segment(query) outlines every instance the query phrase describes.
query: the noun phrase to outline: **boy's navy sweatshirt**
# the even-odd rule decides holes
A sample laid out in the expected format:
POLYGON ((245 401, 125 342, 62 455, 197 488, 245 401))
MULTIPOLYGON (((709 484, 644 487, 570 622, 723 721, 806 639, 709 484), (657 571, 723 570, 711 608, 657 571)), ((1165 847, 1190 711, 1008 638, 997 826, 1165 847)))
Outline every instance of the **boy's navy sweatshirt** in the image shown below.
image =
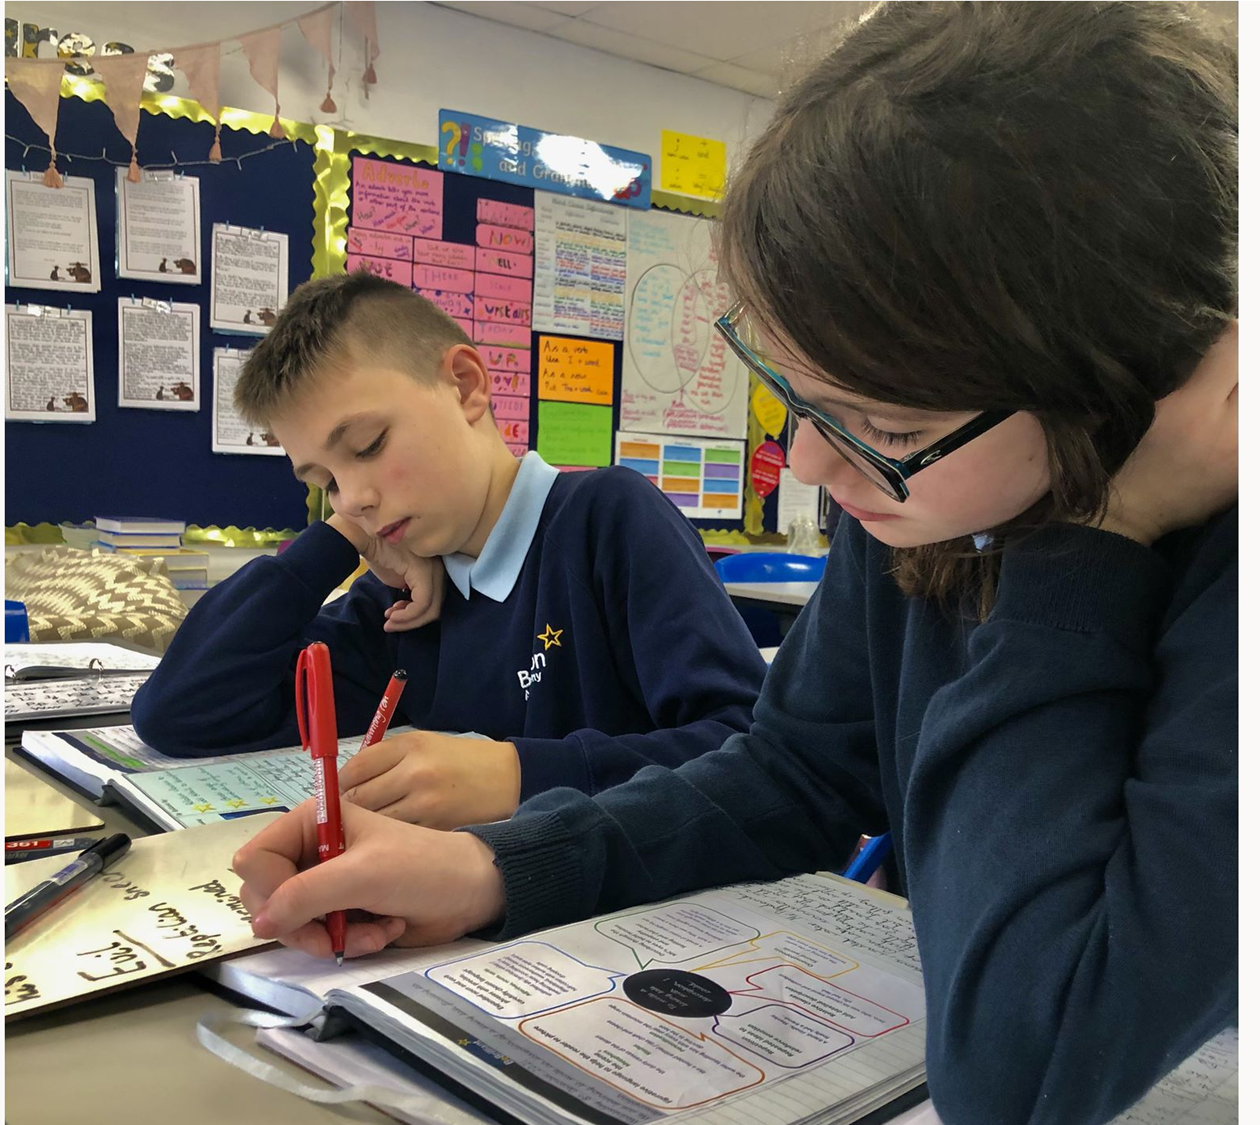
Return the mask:
POLYGON ((1054 525, 1005 548, 995 609, 981 624, 899 591, 889 576, 889 552, 846 516, 818 592, 800 616, 770 668, 751 731, 677 770, 650 768, 595 798, 560 789, 533 799, 509 821, 471 829, 494 849, 508 892, 503 937, 705 887, 840 866, 860 833, 891 832, 917 929, 926 989, 928 1085, 938 1113, 950 1125, 1092 1125, 1110 1120, 1209 1037, 1236 1020, 1238 979, 1237 749, 1238 549, 1236 508, 1206 525, 1167 537, 1151 548, 1100 530, 1054 525))
MULTIPOLYGON (((560 784, 591 793, 625 780, 647 763, 672 767, 719 746, 733 733, 747 731, 766 665, 719 580, 694 528, 657 488, 631 469, 560 473, 549 489, 517 580, 500 602, 471 587, 466 598, 448 575, 440 620, 410 632, 384 633, 384 610, 401 596, 370 573, 359 578, 345 596, 321 610, 324 599, 360 561, 353 545, 326 523, 308 527, 282 555, 254 560, 202 598, 181 625, 159 667, 135 697, 131 716, 141 739, 171 755, 196 756, 298 744, 293 683, 296 656, 305 643, 324 640, 331 650, 338 728, 343 737, 365 732, 393 670, 409 672, 396 720, 430 731, 470 731, 515 744, 520 758, 522 799, 560 784)), ((520 472, 551 472, 539 461, 520 472)))

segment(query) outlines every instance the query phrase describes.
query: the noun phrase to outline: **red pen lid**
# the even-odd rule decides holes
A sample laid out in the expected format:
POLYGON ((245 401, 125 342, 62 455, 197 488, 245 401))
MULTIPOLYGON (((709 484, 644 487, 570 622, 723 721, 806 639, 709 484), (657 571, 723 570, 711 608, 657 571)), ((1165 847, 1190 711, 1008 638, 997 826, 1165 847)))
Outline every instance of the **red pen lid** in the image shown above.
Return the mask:
POLYGON ((314 642, 306 647, 299 656, 296 669, 295 688, 298 726, 303 748, 317 758, 337 756, 337 731, 330 654, 324 642, 314 642))

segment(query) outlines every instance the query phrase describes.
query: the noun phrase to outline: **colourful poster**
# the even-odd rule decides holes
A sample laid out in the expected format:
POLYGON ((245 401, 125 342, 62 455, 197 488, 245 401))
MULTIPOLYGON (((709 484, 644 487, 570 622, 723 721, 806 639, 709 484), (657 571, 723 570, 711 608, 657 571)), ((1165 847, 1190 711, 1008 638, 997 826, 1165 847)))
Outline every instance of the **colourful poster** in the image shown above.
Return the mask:
POLYGON ((544 400, 612 405, 614 350, 611 343, 543 336, 539 343, 539 399, 544 400))
POLYGON ((612 408, 608 406, 543 401, 539 403, 537 448, 540 455, 550 464, 605 466, 610 465, 612 440, 612 408))
POLYGON ((532 377, 529 372, 496 370, 492 369, 489 372, 491 379, 492 395, 496 397, 502 395, 520 396, 528 399, 531 393, 532 377))
POLYGON ((475 343, 482 344, 504 345, 512 348, 528 349, 532 341, 531 328, 491 321, 477 321, 472 334, 475 343))
POLYGON ((758 446, 751 456, 749 475, 751 484, 757 495, 764 498, 778 487, 781 473, 786 463, 786 456, 782 447, 775 442, 765 441, 758 446))
POLYGON ((542 193, 537 200, 536 214, 537 256, 534 301, 534 327, 540 331, 553 331, 588 337, 618 340, 623 337, 625 320, 627 233, 627 211, 609 205, 542 193))
POLYGON ((639 434, 617 431, 615 463, 638 471, 659 487, 688 518, 741 519, 743 514, 743 474, 744 442, 669 437, 653 434, 639 434))
POLYGON ((533 208, 482 198, 477 201, 476 217, 478 222, 530 231, 534 226, 534 213, 533 208))
POLYGON ((372 257, 351 253, 347 257, 346 272, 365 271, 405 286, 410 286, 412 266, 408 261, 385 258, 372 257))
POLYGON ((470 246, 442 241, 430 241, 423 239, 415 239, 412 253, 414 262, 425 265, 470 270, 476 268, 476 250, 470 246))
POLYGON ((665 130, 661 132, 661 184, 663 190, 717 200, 723 197, 726 172, 726 149, 723 141, 665 130))
POLYGON ((527 231, 480 223, 477 228, 476 233, 477 245, 486 248, 524 254, 533 254, 533 236, 527 231))
POLYGON ((356 157, 352 158, 352 227, 437 239, 441 237, 442 225, 443 173, 417 166, 356 157))
POLYGON ((387 234, 370 230, 351 228, 347 231, 347 255, 361 255, 405 261, 412 261, 414 239, 409 235, 387 234))
POLYGON ((489 369, 496 370, 516 371, 528 373, 532 371, 532 357, 529 348, 505 347, 488 347, 483 350, 483 356, 489 369))
POLYGON ((475 251, 476 270, 483 272, 503 274, 517 277, 532 278, 534 274, 534 264, 532 256, 480 248, 475 251))

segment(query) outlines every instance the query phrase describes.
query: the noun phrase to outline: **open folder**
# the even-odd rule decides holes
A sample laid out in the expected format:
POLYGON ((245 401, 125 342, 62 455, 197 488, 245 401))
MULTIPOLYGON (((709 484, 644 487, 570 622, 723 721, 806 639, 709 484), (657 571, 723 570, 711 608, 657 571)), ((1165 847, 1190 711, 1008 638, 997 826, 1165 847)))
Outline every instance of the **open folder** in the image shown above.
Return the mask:
POLYGON ((686 1110, 690 1122, 715 1124, 737 1119, 767 1125, 857 1122, 892 1101, 924 1090, 924 994, 913 927, 903 899, 831 876, 804 875, 769 884, 749 884, 703 892, 537 933, 503 944, 471 942, 429 951, 391 951, 337 968, 285 950, 215 964, 206 971, 223 986, 298 1016, 321 1007, 324 1034, 360 1027, 491 1115, 532 1125, 635 1125, 686 1110))

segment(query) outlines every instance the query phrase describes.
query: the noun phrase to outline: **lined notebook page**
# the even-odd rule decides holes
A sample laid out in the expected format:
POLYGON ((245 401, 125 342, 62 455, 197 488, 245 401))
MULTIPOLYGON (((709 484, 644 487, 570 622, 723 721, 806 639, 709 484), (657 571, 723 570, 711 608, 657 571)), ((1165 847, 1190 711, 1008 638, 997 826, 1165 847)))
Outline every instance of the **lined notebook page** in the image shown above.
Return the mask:
POLYGON ((835 1060, 766 1087, 726 1099, 711 1108, 674 1115, 672 1119, 692 1121, 706 1125, 790 1125, 851 1099, 869 1095, 871 1087, 885 1084, 891 1076, 922 1069, 925 1048, 924 1025, 918 1024, 900 1033, 868 1044, 835 1060))
POLYGON ((1114 1120, 1112 1125, 1235 1125, 1238 1120, 1238 1030, 1230 1029, 1212 1039, 1187 1060, 1171 1072, 1134 1106, 1114 1120))

